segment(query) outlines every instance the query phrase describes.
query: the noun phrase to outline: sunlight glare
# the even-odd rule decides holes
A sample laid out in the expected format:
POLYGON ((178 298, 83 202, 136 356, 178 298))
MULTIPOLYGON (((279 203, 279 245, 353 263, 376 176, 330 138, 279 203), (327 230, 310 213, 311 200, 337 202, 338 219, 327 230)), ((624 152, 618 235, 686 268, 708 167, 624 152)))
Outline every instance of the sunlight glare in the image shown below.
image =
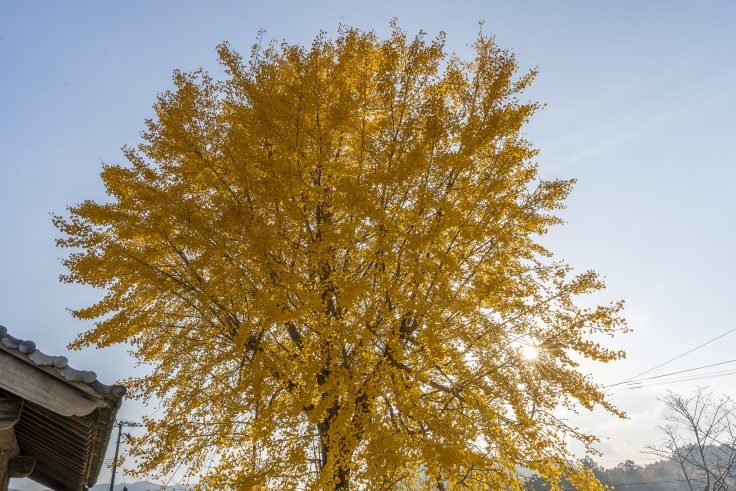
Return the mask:
POLYGON ((530 361, 535 360, 537 359, 538 355, 538 351, 534 346, 528 345, 524 345, 522 348, 522 355, 525 359, 530 361))

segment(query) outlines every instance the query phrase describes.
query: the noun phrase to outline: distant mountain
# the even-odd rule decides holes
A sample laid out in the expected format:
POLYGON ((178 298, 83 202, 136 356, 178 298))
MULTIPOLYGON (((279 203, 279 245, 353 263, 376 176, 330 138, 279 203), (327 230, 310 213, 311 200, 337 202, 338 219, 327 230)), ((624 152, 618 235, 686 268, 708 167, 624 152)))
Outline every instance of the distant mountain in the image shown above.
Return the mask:
MULTIPOLYGON (((114 486, 113 491, 123 491, 124 486, 129 491, 157 491, 161 490, 172 491, 185 491, 189 488, 182 486, 166 486, 146 481, 138 481, 140 482, 128 483, 119 483, 114 486)), ((103 484, 98 484, 88 490, 90 491, 109 491, 110 483, 105 483, 103 484)))
MULTIPOLYGON (((643 465, 638 465, 629 459, 612 468, 605 469, 587 456, 582 462, 586 467, 592 470, 601 483, 610 487, 606 489, 646 491, 691 491, 682 474, 679 465, 672 460, 664 460, 643 465)), ((549 491, 551 485, 544 479, 533 474, 525 486, 526 491, 549 491)), ((577 489, 563 477, 562 489, 573 491, 577 489)))
MULTIPOLYGON (((129 491, 157 491, 161 490, 170 491, 187 491, 189 488, 180 485, 174 486, 165 486, 151 482, 145 481, 137 481, 139 482, 127 483, 128 482, 117 483, 114 487, 114 491, 121 491, 125 488, 129 491)), ((47 488, 32 481, 27 479, 13 479, 12 486, 8 491, 48 491, 47 488)), ((104 483, 98 484, 88 490, 90 491, 109 491, 110 483, 104 483)))

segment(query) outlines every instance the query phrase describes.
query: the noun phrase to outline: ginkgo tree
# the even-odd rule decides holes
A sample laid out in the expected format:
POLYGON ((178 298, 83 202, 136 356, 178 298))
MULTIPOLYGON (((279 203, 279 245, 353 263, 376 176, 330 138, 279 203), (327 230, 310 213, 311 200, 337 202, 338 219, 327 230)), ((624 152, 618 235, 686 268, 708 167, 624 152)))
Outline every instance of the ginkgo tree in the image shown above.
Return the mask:
POLYGON ((574 273, 540 244, 541 237, 561 220, 556 214, 574 183, 570 180, 541 180, 534 160, 536 152, 521 131, 539 104, 520 99, 536 72, 519 73, 515 57, 481 33, 474 44, 474 58, 466 60, 446 52, 443 37, 409 36, 395 24, 389 37, 344 26, 332 37, 320 33, 311 46, 271 43, 243 58, 224 43, 217 52, 226 74, 218 80, 203 70, 174 74, 175 89, 160 94, 139 146, 124 149, 126 164, 104 166, 101 176, 110 198, 104 202, 84 201, 55 219, 60 245, 69 249, 63 281, 100 287, 106 293, 96 304, 74 311, 75 317, 96 322, 71 345, 76 348, 130 343, 139 362, 150 367, 144 376, 126 381, 135 397, 160 402, 161 410, 147 420, 147 435, 132 442, 138 474, 166 474, 183 465, 203 487, 226 489, 388 490, 395 489, 522 489, 524 468, 555 481, 563 475, 581 489, 603 489, 575 460, 568 444, 576 440, 590 447, 596 439, 560 418, 557 410, 601 407, 621 417, 592 378, 578 367, 582 358, 608 362, 624 355, 598 341, 626 329, 619 302, 584 308, 578 296, 604 288, 595 272, 574 273))

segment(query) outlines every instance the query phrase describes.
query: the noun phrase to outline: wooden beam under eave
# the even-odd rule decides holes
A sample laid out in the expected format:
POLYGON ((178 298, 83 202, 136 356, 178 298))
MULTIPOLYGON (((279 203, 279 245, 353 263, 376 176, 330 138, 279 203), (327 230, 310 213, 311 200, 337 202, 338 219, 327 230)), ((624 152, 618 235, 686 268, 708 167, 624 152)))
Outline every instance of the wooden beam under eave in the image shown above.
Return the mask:
POLYGON ((39 405, 62 416, 86 416, 105 403, 101 399, 96 401, 74 387, 39 368, 23 361, 5 352, 0 349, 0 388, 5 390, 19 397, 39 405))
POLYGON ((24 401, 20 398, 14 397, 2 397, 0 400, 0 491, 7 491, 10 477, 9 463, 14 457, 18 456, 19 451, 14 431, 15 425, 19 419, 22 411, 24 401))

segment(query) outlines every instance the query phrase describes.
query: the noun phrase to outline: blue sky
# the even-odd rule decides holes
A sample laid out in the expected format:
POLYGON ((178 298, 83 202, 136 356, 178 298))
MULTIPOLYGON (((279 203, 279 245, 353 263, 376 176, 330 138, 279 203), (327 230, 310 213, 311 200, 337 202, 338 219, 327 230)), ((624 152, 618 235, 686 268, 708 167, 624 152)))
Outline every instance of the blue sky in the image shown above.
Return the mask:
MULTIPOLYGON (((511 2, 492 1, 256 2, 53 2, 0 0, 0 322, 17 336, 35 340, 44 352, 68 355, 74 366, 94 369, 106 383, 130 375, 133 364, 123 348, 66 353, 65 344, 88 326, 71 318, 65 309, 88 304, 98 293, 58 282, 61 266, 49 215, 84 199, 105 199, 99 176, 100 162, 121 162, 121 145, 136 144, 157 92, 170 88, 173 69, 216 68, 215 45, 225 40, 246 53, 261 27, 267 37, 308 44, 321 28, 333 33, 340 23, 387 33, 392 16, 408 31, 446 32, 448 49, 469 57, 480 19, 501 46, 516 51, 522 69, 538 67, 541 73, 528 95, 547 104, 526 130, 541 153, 538 159, 543 176, 579 179, 563 216, 569 221, 546 239, 554 251, 578 269, 594 268, 606 276, 609 287, 603 299, 625 298, 633 333, 612 342, 630 352, 627 360, 614 366, 590 367, 600 383, 612 383, 644 370, 736 326, 733 319, 736 236, 734 228, 734 136, 736 132, 736 33, 736 2, 621 1, 511 2)), ((658 438, 655 428, 663 411, 657 399, 669 388, 686 392, 695 386, 694 382, 614 393, 614 399, 632 418, 623 422, 599 414, 581 415, 575 421, 605 437, 601 461, 608 466, 627 458, 645 462, 641 449, 658 438)), ((674 370, 731 359, 736 333, 662 368, 674 370)), ((716 391, 728 393, 735 377, 707 380, 716 391)), ((121 416, 135 419, 143 409, 135 403, 125 403, 121 416)))

